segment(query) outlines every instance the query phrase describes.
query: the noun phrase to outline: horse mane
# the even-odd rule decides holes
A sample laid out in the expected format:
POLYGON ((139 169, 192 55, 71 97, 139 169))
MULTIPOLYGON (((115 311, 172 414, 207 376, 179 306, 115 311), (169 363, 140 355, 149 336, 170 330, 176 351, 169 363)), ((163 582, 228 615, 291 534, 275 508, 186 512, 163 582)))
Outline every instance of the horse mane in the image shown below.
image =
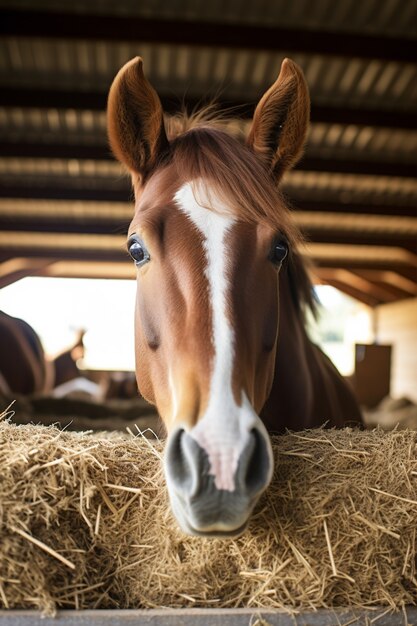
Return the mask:
POLYGON ((303 241, 301 234, 292 219, 289 207, 268 170, 252 150, 227 131, 227 118, 218 114, 212 105, 191 115, 184 113, 171 118, 167 121, 167 132, 171 147, 171 161, 177 169, 179 176, 188 180, 205 180, 210 182, 210 189, 214 196, 223 200, 222 205, 230 207, 234 215, 245 221, 258 224, 262 223, 271 227, 288 241, 290 253, 283 269, 287 274, 291 294, 296 309, 304 324, 306 309, 310 309, 315 317, 317 310, 317 302, 304 259, 296 249, 303 241))

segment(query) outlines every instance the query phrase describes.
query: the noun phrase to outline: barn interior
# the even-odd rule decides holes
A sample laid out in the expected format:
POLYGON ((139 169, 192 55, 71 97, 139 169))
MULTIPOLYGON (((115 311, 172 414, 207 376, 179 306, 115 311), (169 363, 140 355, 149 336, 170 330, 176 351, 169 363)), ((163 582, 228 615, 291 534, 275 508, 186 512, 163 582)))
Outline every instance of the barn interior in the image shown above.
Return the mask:
MULTIPOLYGON (((312 262, 314 283, 334 287, 363 306, 369 329, 366 341, 357 338, 353 383, 361 405, 373 410, 386 396, 392 396, 398 422, 404 407, 408 411, 405 424, 411 426, 409 406, 417 400, 417 184, 416 177, 417 135, 416 1, 395 0, 297 1, 255 2, 232 0, 211 2, 107 0, 61 2, 57 0, 0 0, 0 285, 3 292, 28 277, 130 280, 134 284, 135 271, 125 249, 125 236, 133 211, 131 184, 107 146, 105 111, 108 89, 119 68, 132 57, 142 55, 147 76, 160 95, 167 116, 216 100, 220 110, 228 109, 230 130, 244 137, 257 101, 276 79, 283 58, 290 57, 303 68, 311 93, 311 127, 304 157, 285 178, 282 186, 306 240, 301 253, 312 262)), ((28 416, 44 412, 56 415, 56 399, 37 397, 20 400, 28 416)), ((125 418, 154 415, 150 408, 137 403, 125 418)), ((121 412, 119 408, 100 408, 100 420, 121 412)), ((100 383, 102 372, 85 372, 91 382, 100 383)), ((74 411, 73 405, 66 405, 67 415, 74 411)))

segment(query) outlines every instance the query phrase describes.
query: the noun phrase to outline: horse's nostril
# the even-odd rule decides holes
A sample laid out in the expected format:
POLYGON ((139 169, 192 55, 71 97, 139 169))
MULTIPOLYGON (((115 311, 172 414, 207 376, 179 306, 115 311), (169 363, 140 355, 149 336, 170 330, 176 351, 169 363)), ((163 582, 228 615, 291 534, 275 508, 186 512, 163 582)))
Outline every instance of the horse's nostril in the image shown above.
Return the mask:
POLYGON ((185 433, 185 431, 181 429, 173 434, 167 447, 166 454, 166 464, 169 469, 171 477, 174 483, 183 484, 187 479, 187 475, 189 472, 183 450, 181 441, 185 433))
POLYGON ((187 494, 191 494, 196 487, 198 469, 197 454, 197 445, 187 434, 182 428, 172 434, 167 445, 165 456, 165 462, 167 473, 169 480, 178 491, 187 494))
POLYGON ((250 441, 242 456, 242 469, 244 473, 243 479, 246 488, 248 492, 254 494, 264 489, 269 478, 271 469, 271 462, 268 445, 264 435, 256 429, 252 429, 250 441))

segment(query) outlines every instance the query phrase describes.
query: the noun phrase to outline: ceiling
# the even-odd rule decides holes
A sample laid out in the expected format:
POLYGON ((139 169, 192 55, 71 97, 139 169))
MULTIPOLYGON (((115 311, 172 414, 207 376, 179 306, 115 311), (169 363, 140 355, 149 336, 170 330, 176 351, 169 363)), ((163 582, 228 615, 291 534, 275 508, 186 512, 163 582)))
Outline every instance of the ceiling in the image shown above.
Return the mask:
POLYGON ((144 59, 146 74, 161 96, 167 115, 216 98, 220 106, 231 109, 230 130, 243 136, 257 100, 276 78, 283 58, 288 55, 303 67, 312 95, 310 138, 303 160, 284 178, 284 188, 307 242, 301 251, 315 263, 314 279, 335 286, 371 306, 417 295, 417 87, 416 42, 417 0, 314 0, 257 0, 172 0, 168 3, 161 0, 72 0, 70 4, 57 0, 0 0, 0 287, 27 275, 132 277, 133 270, 125 252, 125 233, 133 212, 129 182, 109 152, 106 138, 105 111, 107 92, 115 73, 126 61, 139 53, 144 59))

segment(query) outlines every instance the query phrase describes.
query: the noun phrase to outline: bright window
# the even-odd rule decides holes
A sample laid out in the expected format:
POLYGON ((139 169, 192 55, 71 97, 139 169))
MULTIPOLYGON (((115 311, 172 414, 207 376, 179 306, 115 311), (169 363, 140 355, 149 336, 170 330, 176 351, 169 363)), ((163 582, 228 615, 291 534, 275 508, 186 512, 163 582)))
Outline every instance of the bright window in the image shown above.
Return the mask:
POLYGON ((26 277, 0 291, 0 309, 11 315, 22 318, 34 328, 40 337, 47 355, 53 356, 71 346, 79 328, 87 331, 84 340, 86 349, 84 361, 78 365, 87 369, 134 370, 134 309, 136 282, 127 280, 26 277))

